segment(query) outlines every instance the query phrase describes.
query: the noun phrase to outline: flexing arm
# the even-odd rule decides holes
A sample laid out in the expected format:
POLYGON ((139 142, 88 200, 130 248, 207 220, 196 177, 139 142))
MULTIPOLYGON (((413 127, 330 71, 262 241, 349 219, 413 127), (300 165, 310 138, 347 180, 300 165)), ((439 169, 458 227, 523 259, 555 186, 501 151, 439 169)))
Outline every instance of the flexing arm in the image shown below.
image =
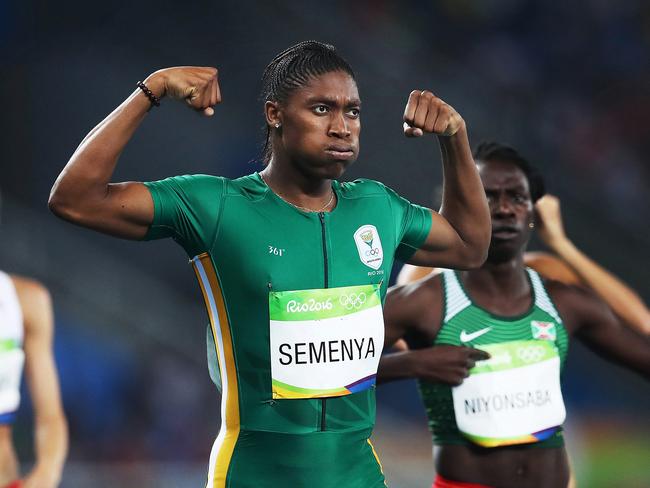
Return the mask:
POLYGON ((53 314, 49 293, 42 285, 24 278, 12 277, 17 291, 24 318, 24 344, 26 377, 35 415, 35 449, 36 461, 32 470, 25 478, 23 484, 24 488, 55 488, 59 484, 68 448, 68 429, 61 401, 58 378, 52 350, 53 332, 53 314))
POLYGON ((576 247, 566 235, 562 222, 559 200, 555 196, 547 195, 537 202, 536 207, 539 223, 539 234, 544 243, 569 265, 586 285, 590 288, 627 324, 642 334, 650 335, 650 311, 640 297, 631 289, 616 277, 593 261, 576 247))
POLYGON ((439 213, 431 212, 433 222, 430 233, 422 247, 410 258, 409 263, 427 266, 439 266, 460 269, 477 268, 485 261, 490 240, 491 228, 489 211, 483 187, 470 149, 465 122, 453 108, 429 92, 416 90, 410 93, 404 115, 404 134, 409 137, 418 137, 426 133, 437 134, 441 150, 444 176, 442 205, 439 213))
MULTIPOLYGON (((153 203, 149 192, 143 184, 134 182, 110 183, 119 156, 151 107, 151 103, 139 88, 130 96, 84 138, 57 179, 50 194, 49 207, 56 215, 79 225, 123 238, 140 239, 144 236, 153 219, 153 203)), ((220 101, 216 68, 178 67, 157 71, 144 81, 148 88, 160 98, 167 96, 178 99, 185 99, 190 106, 208 116, 213 114, 212 106, 220 101)))

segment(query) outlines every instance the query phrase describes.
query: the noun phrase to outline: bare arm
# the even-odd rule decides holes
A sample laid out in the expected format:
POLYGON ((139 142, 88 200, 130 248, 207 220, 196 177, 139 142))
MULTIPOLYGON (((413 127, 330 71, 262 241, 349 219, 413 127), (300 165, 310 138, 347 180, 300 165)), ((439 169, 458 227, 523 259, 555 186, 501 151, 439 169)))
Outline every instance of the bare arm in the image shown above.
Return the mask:
POLYGON ((385 347, 399 343, 399 351, 383 355, 380 361, 377 377, 379 383, 411 378, 417 378, 433 382, 441 382, 454 385, 460 384, 477 361, 490 357, 487 353, 472 348, 447 345, 429 346, 434 340, 440 325, 439 320, 441 300, 438 295, 440 291, 440 284, 435 277, 436 281, 428 280, 409 285, 391 288, 387 294, 384 310, 384 319, 386 328, 385 347), (410 350, 404 341, 396 339, 408 334, 421 344, 410 350))
POLYGON ((600 356, 633 370, 650 380, 650 337, 641 335, 636 331, 624 326, 607 305, 589 290, 570 286, 566 286, 556 282, 551 282, 547 286, 563 317, 569 331, 600 356))
POLYGON ((491 227, 489 210, 483 187, 470 149, 465 122, 453 108, 429 92, 416 90, 411 92, 404 114, 405 127, 404 132, 409 137, 418 137, 426 133, 437 134, 441 150, 444 180, 443 187, 443 202, 439 213, 431 211, 432 221, 431 230, 423 246, 410 258, 409 263, 426 266, 439 266, 460 269, 477 268, 485 261, 490 240, 491 227))
MULTIPOLYGON (((74 153, 57 179, 50 194, 49 208, 58 216, 73 223, 115 236, 131 239, 140 239, 144 236, 153 219, 153 203, 149 192, 143 184, 135 182, 111 183, 111 178, 121 153, 151 107, 151 103, 139 88, 135 90, 129 97, 86 136, 74 153)), ((158 96, 185 99, 191 107, 209 116, 213 114, 212 106, 220 101, 216 68, 178 67, 158 71, 147 78, 144 83, 158 96)))
POLYGON ((559 256, 580 277, 581 281, 594 291, 628 325, 643 334, 650 335, 650 311, 640 297, 631 288, 580 251, 566 235, 562 222, 559 200, 555 196, 548 195, 537 201, 536 210, 540 221, 539 234, 545 244, 559 256))
POLYGON ((16 288, 23 313, 25 329, 24 349, 25 353, 26 377, 35 414, 35 448, 36 462, 33 469, 26 477, 23 484, 24 488, 55 488, 59 484, 68 448, 68 433, 67 424, 61 401, 58 377, 52 351, 53 331, 53 314, 49 293, 42 285, 24 278, 12 277, 16 288))

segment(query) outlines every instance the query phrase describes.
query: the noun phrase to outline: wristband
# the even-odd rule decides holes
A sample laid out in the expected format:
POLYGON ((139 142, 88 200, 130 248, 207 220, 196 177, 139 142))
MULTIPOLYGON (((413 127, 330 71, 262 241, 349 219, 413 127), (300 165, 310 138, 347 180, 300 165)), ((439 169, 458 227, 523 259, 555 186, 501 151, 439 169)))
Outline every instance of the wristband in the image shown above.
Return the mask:
POLYGON ((142 81, 138 81, 137 83, 137 87, 141 89, 151 103, 153 105, 157 107, 160 106, 160 98, 155 95, 142 81))

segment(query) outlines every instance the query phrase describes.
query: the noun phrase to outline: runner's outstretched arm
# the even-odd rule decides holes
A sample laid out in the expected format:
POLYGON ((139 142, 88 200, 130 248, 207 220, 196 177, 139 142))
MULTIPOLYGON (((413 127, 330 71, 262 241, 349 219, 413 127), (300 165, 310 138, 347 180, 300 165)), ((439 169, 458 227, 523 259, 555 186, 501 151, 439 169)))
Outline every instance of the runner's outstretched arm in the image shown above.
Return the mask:
MULTIPOLYGON (((111 183, 111 178, 120 155, 151 107, 151 102, 138 87, 131 95, 84 138, 55 182, 50 195, 49 208, 58 216, 79 225, 122 238, 137 239, 144 237, 153 218, 153 202, 149 192, 143 184, 135 182, 111 183)), ((190 107, 209 116, 213 115, 213 106, 221 101, 217 77, 217 69, 208 67, 177 67, 156 71, 145 80, 145 85, 159 98, 166 96, 177 99, 184 99, 190 107)))
POLYGON ((12 276, 23 312, 25 330, 24 349, 25 353, 26 377, 35 414, 35 465, 23 481, 23 488, 54 488, 59 486, 68 447, 68 433, 67 424, 61 401, 58 378, 52 350, 53 330, 53 312, 49 293, 41 284, 28 279, 12 276))
POLYGON ((490 240, 491 228, 489 211, 484 190, 470 149, 465 122, 455 109, 428 91, 415 90, 410 93, 404 115, 404 132, 407 137, 419 137, 426 133, 432 133, 438 136, 442 157, 444 182, 443 187, 443 200, 440 213, 432 212, 433 225, 425 243, 410 259, 409 263, 427 266, 437 266, 464 269, 479 267, 485 261, 490 240))
POLYGON ((640 297, 624 283, 592 260, 576 247, 566 234, 562 221, 559 198, 551 195, 546 195, 537 202, 535 207, 538 218, 538 228, 539 236, 546 245, 568 264, 586 285, 590 288, 628 325, 643 334, 650 335, 650 311, 640 297))

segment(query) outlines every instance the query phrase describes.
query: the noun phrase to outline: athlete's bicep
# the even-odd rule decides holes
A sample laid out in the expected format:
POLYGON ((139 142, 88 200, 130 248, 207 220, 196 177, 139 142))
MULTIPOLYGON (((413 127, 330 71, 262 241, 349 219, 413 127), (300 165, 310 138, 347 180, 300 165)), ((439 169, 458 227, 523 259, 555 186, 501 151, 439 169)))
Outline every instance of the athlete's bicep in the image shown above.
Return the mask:
POLYGON ((432 210, 429 210, 431 217, 431 226, 427 236, 420 248, 408 259, 408 263, 420 266, 454 268, 452 269, 465 269, 473 267, 470 257, 473 253, 467 246, 458 233, 446 219, 438 213, 432 210))
POLYGON ((125 182, 123 183, 115 183, 108 185, 106 193, 102 198, 88 201, 82 211, 69 210, 71 213, 61 213, 62 217, 76 224, 114 236, 134 240, 143 238, 153 220, 154 212, 154 207, 150 192, 141 182, 125 182))

